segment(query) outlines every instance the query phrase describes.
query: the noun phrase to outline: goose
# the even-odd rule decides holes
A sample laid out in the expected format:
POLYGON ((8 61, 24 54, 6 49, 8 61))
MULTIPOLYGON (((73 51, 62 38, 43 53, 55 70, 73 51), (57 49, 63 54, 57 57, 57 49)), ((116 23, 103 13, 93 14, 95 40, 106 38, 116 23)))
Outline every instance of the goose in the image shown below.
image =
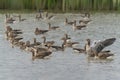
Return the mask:
POLYGON ((19 36, 19 34, 23 34, 21 33, 23 32, 18 29, 14 29, 14 31, 11 27, 10 29, 10 26, 7 26, 7 30, 5 32, 6 36, 5 37, 7 40, 11 38, 12 36, 12 38, 15 37, 19 36))
POLYGON ((64 47, 72 47, 76 44, 79 44, 79 42, 72 42, 69 40, 63 39, 64 47))
POLYGON ((17 37, 18 36, 20 35, 18 34, 22 34, 22 32, 18 30, 12 30, 12 28, 8 29, 5 33, 7 38, 9 39, 13 39, 17 37))
POLYGON ((6 27, 6 31, 12 31, 12 28, 9 26, 4 26, 6 27))
POLYGON ((86 26, 87 24, 85 22, 81 21, 79 21, 79 25, 82 26, 86 26))
POLYGON ((32 47, 37 46, 33 43, 32 45, 29 40, 27 41, 26 42, 24 46, 25 46, 25 51, 31 51, 32 47))
POLYGON ((37 46, 42 44, 39 42, 37 42, 36 38, 33 38, 34 44, 37 46))
POLYGON ((48 47, 48 48, 54 44, 56 42, 54 41, 47 41, 46 43, 46 37, 45 36, 41 37, 43 38, 43 45, 48 47))
POLYGON ((76 21, 70 22, 69 23, 67 18, 65 18, 65 22, 64 22, 66 26, 66 24, 73 25, 75 22, 76 21))
POLYGON ((110 56, 111 56, 115 55, 109 52, 111 51, 102 51, 104 48, 111 45, 115 42, 116 38, 110 38, 106 39, 102 41, 97 42, 95 45, 91 46, 90 41, 90 39, 86 39, 85 49, 87 54, 89 55, 87 56, 98 58, 104 58, 105 59, 110 56))
POLYGON ((53 18, 54 16, 55 15, 50 15, 49 17, 48 12, 46 12, 45 17, 45 19, 49 19, 49 20, 53 18))
POLYGON ((17 34, 15 35, 19 34, 22 34, 22 31, 19 29, 14 29, 14 30, 9 26, 7 26, 6 29, 5 33, 7 34, 5 35, 11 34, 15 34, 13 35, 17 34))
POLYGON ((64 45, 64 47, 72 47, 76 44, 79 44, 79 42, 66 42, 64 45))
POLYGON ((26 45, 25 42, 21 41, 20 40, 18 47, 19 45, 19 47, 21 50, 25 50, 26 49, 26 45))
POLYGON ((19 36, 19 34, 15 34, 12 32, 10 32, 6 31, 5 34, 6 34, 5 37, 8 41, 9 39, 14 37, 14 38, 18 36, 19 36))
POLYGON ((37 35, 44 34, 45 33, 49 31, 50 30, 41 30, 37 28, 36 28, 34 32, 36 36, 37 35))
POLYGON ((38 20, 43 19, 42 13, 45 11, 39 9, 37 13, 35 18, 38 20))
POLYGON ((33 47, 41 45, 41 43, 36 41, 36 38, 33 38, 33 43, 31 45, 29 39, 27 42, 26 40, 26 45, 29 47, 33 47))
POLYGON ((27 43, 24 45, 26 45, 26 49, 24 50, 29 51, 31 51, 31 48, 34 47, 40 47, 41 43, 36 41, 36 38, 33 38, 33 43, 31 44, 29 40, 25 42, 27 43))
POLYGON ((32 48, 32 47, 36 46, 34 44, 30 44, 30 41, 25 41, 27 42, 21 42, 20 45, 20 49, 23 50, 31 52, 32 48))
POLYGON ((82 20, 78 21, 80 22, 78 23, 83 22, 86 24, 91 21, 92 21, 90 18, 90 13, 85 13, 85 15, 84 15, 82 20))
POLYGON ((52 27, 50 23, 48 23, 49 27, 49 30, 55 30, 59 28, 59 26, 54 26, 52 27))
POLYGON ((21 17, 20 13, 18 17, 19 18, 19 22, 27 20, 25 18, 21 18, 21 17))
POLYGON ((5 14, 6 19, 7 18, 10 18, 10 14, 5 14))
POLYGON ((44 59, 45 57, 50 55, 51 53, 52 55, 52 52, 48 50, 44 50, 43 49, 45 48, 32 48, 31 53, 32 51, 32 60, 34 61, 36 59, 44 59), (42 49, 43 51, 42 51, 38 49, 42 49))
POLYGON ((84 18, 85 17, 90 17, 90 13, 88 12, 86 12, 80 15, 80 16, 84 18))
POLYGON ((16 46, 20 48, 25 42, 21 41, 16 41, 18 42, 13 42, 12 44, 14 49, 14 46, 16 46))
POLYGON ((34 32, 36 34, 34 35, 39 35, 40 33, 39 29, 37 27, 34 32))
POLYGON ((15 34, 22 34, 24 32, 20 31, 12 30, 10 31, 6 31, 6 33, 15 34))
POLYGON ((19 38, 10 38, 9 40, 12 46, 13 49, 15 45, 16 46, 20 43, 18 42, 24 38, 17 37, 19 38))
POLYGON ((11 36, 10 41, 15 42, 19 42, 17 41, 24 39, 22 37, 18 37, 16 38, 12 37, 11 36))
POLYGON ((76 20, 75 23, 73 25, 73 30, 75 31, 76 30, 80 30, 85 27, 87 26, 85 24, 81 24, 77 26, 76 25, 76 20))
POLYGON ((36 49, 40 52, 44 52, 49 51, 51 50, 45 47, 33 47, 31 48, 35 50, 36 49))
POLYGON ((63 37, 62 36, 61 40, 64 40, 68 41, 72 38, 70 37, 69 36, 66 32, 63 37))
POLYGON ((15 23, 15 19, 11 18, 6 18, 5 21, 5 23, 12 23, 10 24, 15 23))
POLYGON ((61 46, 56 46, 54 45, 50 46, 58 51, 64 51, 64 42, 61 46))
POLYGON ((77 52, 81 53, 85 53, 85 49, 77 48, 73 48, 74 51, 77 52))
POLYGON ((12 32, 16 34, 22 34, 22 33, 21 29, 13 29, 9 26, 6 26, 6 31, 8 32, 12 32))
POLYGON ((35 43, 31 44, 29 40, 25 42, 20 42, 20 49, 23 50, 31 52, 32 48, 34 47, 38 47, 39 44, 33 44, 35 43))
POLYGON ((42 15, 41 11, 38 15, 37 13, 35 18, 38 20, 43 19, 42 15))
POLYGON ((11 24, 16 22, 16 20, 11 17, 9 16, 11 15, 7 16, 9 15, 5 15, 5 23, 10 23, 11 24))
POLYGON ((14 32, 21 31, 21 29, 13 29, 9 26, 6 26, 6 31, 10 31, 8 32, 12 31, 16 31, 14 32))
POLYGON ((93 20, 88 20, 84 19, 86 20, 82 19, 84 20, 79 20, 79 24, 80 23, 82 22, 86 24, 90 22, 91 21, 93 20))
POLYGON ((11 38, 19 36, 19 35, 23 33, 21 32, 17 32, 13 31, 9 32, 6 31, 6 34, 8 38, 11 38))

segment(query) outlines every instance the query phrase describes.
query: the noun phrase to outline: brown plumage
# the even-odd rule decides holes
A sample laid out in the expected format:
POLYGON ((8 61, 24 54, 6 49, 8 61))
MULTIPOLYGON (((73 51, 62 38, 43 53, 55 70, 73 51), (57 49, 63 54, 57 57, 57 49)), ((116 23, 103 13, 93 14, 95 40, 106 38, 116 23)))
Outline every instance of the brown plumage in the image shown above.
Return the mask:
POLYGON ((26 19, 21 17, 20 13, 18 16, 20 22, 23 21, 27 20, 26 19))
POLYGON ((73 25, 75 22, 76 21, 70 22, 68 22, 68 20, 69 19, 65 18, 65 24, 73 25))
POLYGON ((87 24, 88 22, 92 21, 90 18, 90 13, 85 13, 84 17, 83 15, 82 17, 84 18, 80 20, 79 23, 83 22, 83 23, 87 24))
POLYGON ((42 48, 41 47, 42 51, 41 52, 40 48, 32 48, 31 53, 32 51, 32 60, 39 59, 44 59, 45 57, 50 55, 51 53, 52 55, 52 52, 46 49, 42 48))
POLYGON ((62 46, 54 46, 56 45, 50 46, 53 48, 57 50, 58 51, 64 51, 64 44, 60 45, 62 46))
POLYGON ((45 36, 41 37, 43 38, 43 45, 49 47, 51 46, 56 42, 52 41, 46 41, 46 37, 45 36))
POLYGON ((51 19, 55 16, 53 15, 49 15, 48 12, 46 12, 45 17, 47 19, 51 19))
POLYGON ((111 45, 115 42, 116 38, 108 38, 110 39, 106 39, 102 41, 100 41, 95 44, 93 44, 95 45, 91 47, 90 44, 90 39, 87 39, 86 42, 87 42, 85 47, 87 48, 85 48, 87 53, 90 57, 97 57, 102 58, 106 58, 110 56, 113 56, 112 52, 111 54, 110 51, 102 51, 104 48, 111 45))
POLYGON ((85 53, 85 49, 77 48, 73 48, 74 51, 78 51, 80 53, 85 53))
POLYGON ((43 19, 42 12, 39 12, 38 15, 37 13, 35 18, 38 20, 43 19))
POLYGON ((64 48, 65 47, 73 47, 73 45, 78 44, 80 43, 78 42, 72 42, 65 39, 63 39, 64 48))
POLYGON ((50 22, 49 24, 48 22, 49 28, 49 30, 55 30, 59 28, 59 26, 51 26, 50 22))
POLYGON ((73 25, 73 30, 80 30, 85 27, 86 27, 86 24, 81 24, 77 26, 76 25, 76 20, 75 23, 73 25))
POLYGON ((69 36, 66 32, 63 37, 62 36, 61 40, 67 40, 72 38, 70 37, 69 36))
POLYGON ((37 35, 44 34, 45 33, 49 31, 50 30, 41 30, 37 28, 36 28, 34 32, 36 36, 37 35))

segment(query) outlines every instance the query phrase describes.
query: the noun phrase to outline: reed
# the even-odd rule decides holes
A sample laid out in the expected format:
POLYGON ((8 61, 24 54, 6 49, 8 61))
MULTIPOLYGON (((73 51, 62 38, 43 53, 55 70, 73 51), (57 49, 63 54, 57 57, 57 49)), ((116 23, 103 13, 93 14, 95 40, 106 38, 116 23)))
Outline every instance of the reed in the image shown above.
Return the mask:
POLYGON ((101 10, 120 10, 120 0, 0 0, 0 9, 11 9, 15 10, 22 9, 28 9, 37 10, 41 9, 50 10, 57 10, 62 11, 66 12, 64 11, 77 10, 96 10, 94 11, 101 10))

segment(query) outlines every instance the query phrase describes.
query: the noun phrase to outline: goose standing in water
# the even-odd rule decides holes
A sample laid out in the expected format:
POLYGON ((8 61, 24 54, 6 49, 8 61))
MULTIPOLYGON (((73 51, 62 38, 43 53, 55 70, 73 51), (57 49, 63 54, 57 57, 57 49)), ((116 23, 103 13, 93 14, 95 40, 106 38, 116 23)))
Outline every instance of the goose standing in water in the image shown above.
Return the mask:
POLYGON ((102 41, 97 42, 95 45, 91 46, 90 41, 90 39, 86 39, 85 49, 87 54, 88 54, 88 56, 92 57, 105 59, 111 56, 113 56, 112 52, 111 54, 110 51, 102 51, 104 48, 111 45, 115 42, 116 38, 108 38, 110 39, 106 39, 102 41))

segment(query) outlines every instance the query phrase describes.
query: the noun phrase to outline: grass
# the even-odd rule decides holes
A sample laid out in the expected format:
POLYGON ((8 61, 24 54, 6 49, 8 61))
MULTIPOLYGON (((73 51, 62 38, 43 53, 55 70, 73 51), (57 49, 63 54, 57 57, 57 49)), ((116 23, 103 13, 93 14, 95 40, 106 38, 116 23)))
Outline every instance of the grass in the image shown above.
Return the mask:
POLYGON ((120 11, 120 0, 0 0, 0 9, 17 10, 27 10, 25 9, 30 10, 28 9, 35 11, 36 9, 36 11, 40 9, 54 11, 59 11, 64 12, 76 10, 79 11, 85 10, 83 11, 98 11, 107 10, 120 11))

